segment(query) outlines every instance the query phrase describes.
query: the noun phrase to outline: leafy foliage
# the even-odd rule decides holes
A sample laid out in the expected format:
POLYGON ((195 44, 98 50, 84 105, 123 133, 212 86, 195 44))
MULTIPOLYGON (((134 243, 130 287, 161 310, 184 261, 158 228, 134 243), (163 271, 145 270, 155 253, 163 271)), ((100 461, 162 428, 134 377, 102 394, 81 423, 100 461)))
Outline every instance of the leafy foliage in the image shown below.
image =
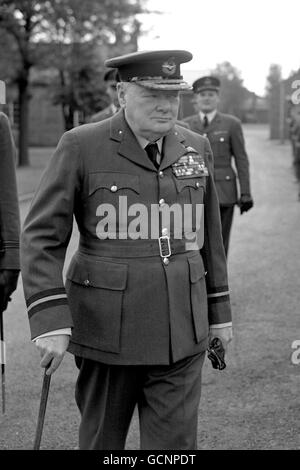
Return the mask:
POLYGON ((105 103, 103 87, 100 79, 104 60, 107 56, 137 49, 137 39, 140 32, 140 24, 136 16, 143 12, 146 0, 38 0, 0 0, 0 40, 1 52, 0 56, 1 78, 17 84, 19 89, 20 117, 20 132, 19 147, 21 154, 21 163, 28 164, 26 151, 28 128, 28 108, 31 67, 53 70, 54 86, 53 92, 55 102, 60 102, 63 108, 66 128, 72 127, 74 110, 79 110, 87 114, 94 111, 98 101, 105 103))
POLYGON ((218 64, 213 72, 213 74, 219 77, 221 81, 220 102, 220 110, 223 112, 235 115, 241 118, 243 105, 245 98, 245 89, 243 86, 243 80, 239 71, 229 62, 225 61, 224 63, 218 64))

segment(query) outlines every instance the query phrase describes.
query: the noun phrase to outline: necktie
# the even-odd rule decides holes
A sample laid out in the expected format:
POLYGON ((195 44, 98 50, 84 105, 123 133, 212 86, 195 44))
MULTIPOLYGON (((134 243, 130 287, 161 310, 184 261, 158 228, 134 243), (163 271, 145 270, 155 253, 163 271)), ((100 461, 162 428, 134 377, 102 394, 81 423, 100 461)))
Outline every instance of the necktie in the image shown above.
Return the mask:
POLYGON ((146 151, 149 158, 152 161, 156 168, 160 167, 159 166, 156 159, 158 152, 158 148, 156 143, 150 143, 145 147, 145 151, 146 151))
POLYGON ((204 115, 203 122, 203 126, 204 128, 208 127, 209 122, 208 121, 207 115, 204 115))

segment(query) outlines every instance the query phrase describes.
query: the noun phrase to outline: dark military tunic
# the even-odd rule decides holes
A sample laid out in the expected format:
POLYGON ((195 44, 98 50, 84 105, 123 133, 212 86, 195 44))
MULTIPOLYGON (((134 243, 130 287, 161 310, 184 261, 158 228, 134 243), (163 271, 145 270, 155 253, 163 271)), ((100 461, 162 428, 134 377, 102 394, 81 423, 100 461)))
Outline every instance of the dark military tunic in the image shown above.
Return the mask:
POLYGON ((236 178, 236 173, 232 165, 233 160, 236 168, 239 184, 240 194, 251 194, 250 187, 249 164, 248 157, 245 148, 243 133, 240 121, 233 116, 217 112, 217 114, 205 130, 198 114, 185 118, 184 122, 187 122, 192 130, 208 138, 211 146, 214 158, 214 177, 220 205, 228 206, 238 203, 238 194, 236 178))
POLYGON ((64 134, 40 184, 25 222, 22 240, 22 266, 25 295, 29 313, 32 337, 60 328, 73 327, 69 350, 76 355, 110 364, 167 364, 198 353, 206 349, 209 324, 223 324, 231 321, 226 265, 221 236, 218 202, 212 175, 212 157, 208 140, 184 128, 176 128, 164 138, 163 157, 159 170, 149 159, 127 124, 122 110, 110 119, 101 122, 78 127, 64 134), (187 239, 183 229, 182 240, 175 236, 173 224, 167 227, 171 246, 171 257, 165 257, 158 239, 166 231, 159 214, 158 224, 153 223, 151 208, 160 211, 167 205, 178 204, 182 209, 185 204, 204 205, 204 214, 200 230, 195 215, 191 214, 191 230, 197 231, 197 243, 187 239), (73 214, 78 225, 80 236, 78 250, 74 255, 67 272, 66 287, 62 275, 66 249, 72 232, 73 214), (141 239, 132 239, 137 223, 132 211, 134 207, 142 212, 145 207, 148 220, 148 235, 143 224, 141 239), (103 239, 104 218, 109 238, 103 239), (115 207, 115 214, 108 210, 115 207))
POLYGON ((19 260, 19 235, 20 229, 19 210, 17 193, 15 168, 16 154, 12 135, 7 116, 3 113, 0 113, 0 269, 7 269, 18 270, 20 265, 19 260))

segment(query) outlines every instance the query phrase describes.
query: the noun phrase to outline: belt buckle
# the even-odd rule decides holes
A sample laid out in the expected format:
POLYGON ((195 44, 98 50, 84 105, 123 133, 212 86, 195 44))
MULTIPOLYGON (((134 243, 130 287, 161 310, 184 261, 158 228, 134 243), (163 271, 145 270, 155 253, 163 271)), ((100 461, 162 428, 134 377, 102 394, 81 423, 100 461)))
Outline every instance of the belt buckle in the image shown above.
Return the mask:
POLYGON ((165 235, 158 238, 159 245, 160 255, 162 258, 167 258, 171 256, 171 253, 170 240, 169 236, 165 235))

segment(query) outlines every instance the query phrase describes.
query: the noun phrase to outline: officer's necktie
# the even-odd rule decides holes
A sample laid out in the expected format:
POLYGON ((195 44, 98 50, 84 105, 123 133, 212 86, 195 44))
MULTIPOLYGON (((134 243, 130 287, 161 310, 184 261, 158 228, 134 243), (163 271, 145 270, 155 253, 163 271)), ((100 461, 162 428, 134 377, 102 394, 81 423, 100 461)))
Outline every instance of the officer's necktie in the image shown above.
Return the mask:
POLYGON ((160 167, 159 166, 159 163, 158 165, 157 160, 158 148, 156 143, 150 143, 145 147, 145 151, 146 151, 149 158, 152 161, 156 168, 160 167))
POLYGON ((208 121, 207 115, 204 115, 203 122, 203 126, 204 128, 208 127, 209 122, 208 121))

